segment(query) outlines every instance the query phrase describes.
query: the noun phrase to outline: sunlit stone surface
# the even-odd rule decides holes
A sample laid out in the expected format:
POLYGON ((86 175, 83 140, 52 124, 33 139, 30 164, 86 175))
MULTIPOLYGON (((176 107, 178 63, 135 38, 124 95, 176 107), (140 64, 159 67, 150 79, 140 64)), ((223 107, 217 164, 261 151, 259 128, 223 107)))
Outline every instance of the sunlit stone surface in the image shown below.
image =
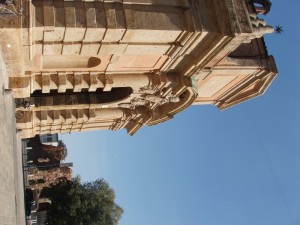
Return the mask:
POLYGON ((269 1, 259 0, 248 1, 242 0, 158 0, 88 1, 31 1, 23 0, 24 13, 22 18, 7 20, 1 24, 8 36, 15 32, 14 38, 6 38, 11 56, 7 60, 10 79, 10 87, 14 90, 14 98, 24 98, 38 106, 26 111, 24 116, 17 121, 17 127, 22 130, 22 137, 31 137, 36 134, 72 132, 94 130, 116 130, 124 128, 132 135, 143 125, 153 125, 171 119, 177 113, 194 104, 211 104, 223 109, 257 96, 263 93, 277 74, 276 66, 273 57, 269 56, 262 35, 273 32, 273 28, 267 25, 265 21, 257 18, 257 14, 268 14, 271 5, 269 1), (22 30, 13 28, 22 26, 22 30))

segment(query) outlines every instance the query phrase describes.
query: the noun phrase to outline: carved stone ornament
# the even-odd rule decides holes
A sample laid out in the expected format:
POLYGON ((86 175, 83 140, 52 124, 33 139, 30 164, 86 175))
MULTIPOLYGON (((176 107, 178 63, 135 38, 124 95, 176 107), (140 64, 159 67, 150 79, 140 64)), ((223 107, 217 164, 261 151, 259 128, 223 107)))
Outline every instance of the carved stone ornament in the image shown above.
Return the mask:
POLYGON ((158 90, 154 90, 153 87, 149 86, 143 86, 145 87, 141 87, 139 91, 140 93, 145 94, 155 94, 159 91, 158 90))
POLYGON ((139 106, 144 106, 151 107, 151 103, 148 101, 142 98, 133 98, 130 103, 121 103, 120 102, 119 107, 124 108, 134 109, 139 106))
POLYGON ((162 97, 158 95, 151 94, 147 94, 142 96, 141 96, 138 98, 133 98, 130 103, 121 103, 120 102, 119 107, 125 108, 134 109, 138 106, 143 106, 150 107, 154 104, 162 105, 166 103, 175 103, 180 101, 180 97, 176 97, 171 94, 167 95, 166 97, 162 97))

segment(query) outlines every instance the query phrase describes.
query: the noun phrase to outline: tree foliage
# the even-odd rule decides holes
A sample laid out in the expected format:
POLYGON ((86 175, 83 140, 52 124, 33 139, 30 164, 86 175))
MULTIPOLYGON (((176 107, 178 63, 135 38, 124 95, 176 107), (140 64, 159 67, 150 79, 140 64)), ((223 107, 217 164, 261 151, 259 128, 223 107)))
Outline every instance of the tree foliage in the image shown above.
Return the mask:
POLYGON ((121 217, 123 209, 114 202, 115 196, 113 189, 109 187, 108 183, 102 179, 91 182, 81 183, 78 176, 70 181, 58 183, 50 188, 44 189, 42 195, 51 199, 52 202, 47 213, 47 219, 46 223, 50 225, 116 225, 121 217))

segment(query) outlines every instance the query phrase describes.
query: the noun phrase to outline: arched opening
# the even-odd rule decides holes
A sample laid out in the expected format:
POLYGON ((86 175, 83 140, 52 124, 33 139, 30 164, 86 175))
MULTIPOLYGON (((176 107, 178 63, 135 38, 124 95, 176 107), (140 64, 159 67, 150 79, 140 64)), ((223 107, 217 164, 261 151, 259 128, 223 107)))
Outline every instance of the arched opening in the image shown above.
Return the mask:
POLYGON ((49 102, 46 99, 46 97, 53 97, 51 102, 51 106, 66 105, 72 105, 93 104, 97 104, 112 103, 116 102, 121 101, 129 97, 133 91, 131 87, 121 87, 117 88, 113 88, 108 92, 103 91, 103 89, 98 89, 94 92, 89 92, 83 89, 81 92, 75 92, 71 89, 67 89, 65 93, 60 93, 56 90, 51 90, 50 93, 44 93, 40 90, 36 90, 31 94, 31 98, 34 104, 38 106, 49 106, 49 102))
POLYGON ((82 69, 89 68, 93 68, 98 66, 102 63, 101 62, 100 58, 96 57, 82 56, 42 56, 41 60, 42 62, 42 68, 43 70, 52 69, 58 69, 56 70, 65 69, 70 69, 74 68, 76 69, 80 68, 82 69))

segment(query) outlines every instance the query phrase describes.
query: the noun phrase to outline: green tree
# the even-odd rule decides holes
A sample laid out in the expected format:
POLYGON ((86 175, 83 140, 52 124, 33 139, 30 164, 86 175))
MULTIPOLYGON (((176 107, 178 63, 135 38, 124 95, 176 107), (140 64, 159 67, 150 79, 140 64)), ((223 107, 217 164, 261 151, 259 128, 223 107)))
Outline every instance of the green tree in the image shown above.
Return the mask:
POLYGON ((108 183, 102 179, 91 182, 81 183, 79 176, 70 181, 58 183, 50 188, 44 189, 42 195, 51 199, 52 203, 48 210, 46 223, 50 225, 117 225, 120 218, 124 210, 114 202, 115 196, 113 189, 109 187, 108 183))

